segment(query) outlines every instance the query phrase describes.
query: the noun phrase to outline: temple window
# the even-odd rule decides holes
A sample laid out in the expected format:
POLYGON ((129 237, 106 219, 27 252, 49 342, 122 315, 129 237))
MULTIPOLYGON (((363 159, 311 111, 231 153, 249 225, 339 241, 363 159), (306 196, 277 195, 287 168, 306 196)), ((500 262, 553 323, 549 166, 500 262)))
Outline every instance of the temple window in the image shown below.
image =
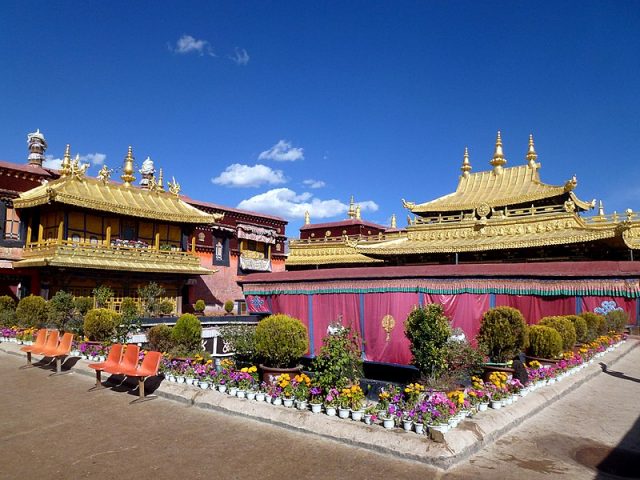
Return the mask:
POLYGON ((20 219, 18 213, 12 207, 6 207, 6 212, 4 238, 8 240, 20 240, 20 219))

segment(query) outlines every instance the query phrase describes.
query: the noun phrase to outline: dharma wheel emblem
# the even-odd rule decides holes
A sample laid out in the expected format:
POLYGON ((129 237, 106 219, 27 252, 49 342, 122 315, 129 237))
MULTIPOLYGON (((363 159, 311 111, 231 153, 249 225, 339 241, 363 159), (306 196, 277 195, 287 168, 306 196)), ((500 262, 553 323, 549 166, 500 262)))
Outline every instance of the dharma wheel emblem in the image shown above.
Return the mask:
POLYGON ((382 319, 382 320, 381 324, 383 329, 386 333, 386 342, 389 342, 391 333, 395 326, 395 320, 393 316, 389 314, 386 314, 382 319))
POLYGON ((487 203, 483 202, 477 205, 476 209, 476 213, 481 217, 485 217, 489 214, 491 210, 489 205, 487 203))

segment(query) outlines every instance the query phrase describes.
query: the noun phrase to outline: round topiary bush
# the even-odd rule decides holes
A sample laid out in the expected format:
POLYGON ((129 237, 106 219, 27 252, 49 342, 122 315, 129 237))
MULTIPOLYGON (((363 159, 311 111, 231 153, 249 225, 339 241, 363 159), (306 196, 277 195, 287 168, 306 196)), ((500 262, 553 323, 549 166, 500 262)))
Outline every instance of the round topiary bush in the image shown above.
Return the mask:
POLYGON ((576 338, 577 342, 584 343, 587 341, 588 329, 586 321, 581 317, 577 315, 568 315, 564 317, 573 323, 576 334, 576 338))
POLYGON ((73 303, 76 309, 80 315, 85 316, 88 311, 94 307, 94 299, 91 297, 74 297, 73 303))
POLYGON ((553 328, 560 333, 562 340, 562 349, 565 351, 571 350, 576 342, 576 331, 571 321, 565 317, 561 316, 551 316, 549 317, 545 317, 540 320, 539 324, 553 328))
POLYGON ((206 307, 205 301, 201 299, 199 299, 195 302, 194 306, 194 310, 199 313, 205 312, 204 311, 206 307))
POLYGON ((227 300, 224 304, 224 309, 227 314, 231 314, 233 312, 234 308, 234 302, 231 300, 227 300))
POLYGON ((606 323, 605 318, 601 315, 591 312, 582 312, 579 316, 584 319, 587 325, 587 341, 590 342, 596 339, 600 335, 606 333, 606 323))
POLYGON ((419 371, 421 375, 432 381, 442 372, 445 366, 445 346, 451 333, 450 321, 444 314, 443 305, 436 303, 417 308, 410 313, 405 324, 405 335, 411 343, 412 363, 419 371))
POLYGON ((24 327, 39 327, 43 326, 47 318, 47 303, 43 297, 31 295, 20 300, 16 309, 16 315, 19 326, 24 327))
POLYGON ((607 332, 612 331, 617 333, 621 333, 629 322, 629 315, 623 310, 613 310, 609 312, 605 317, 607 332))
POLYGON ((121 323, 121 315, 109 309, 103 308, 98 308, 88 311, 84 320, 84 332, 90 341, 95 341, 102 342, 111 340, 116 335, 116 327, 121 323))
POLYGON ((258 323, 255 333, 255 346, 257 355, 261 358, 268 367, 281 368, 287 368, 295 366, 301 356, 305 354, 308 349, 307 329, 298 319, 282 314, 277 314, 265 318, 258 323))
POLYGON ((170 352, 174 347, 174 342, 172 336, 172 328, 164 324, 160 324, 149 329, 147 333, 147 338, 150 350, 162 352, 170 352))
POLYGON ((10 327, 16 324, 16 303, 14 299, 9 296, 5 295, 0 297, 0 326, 10 327))
POLYGON ((202 350, 201 342, 202 328, 200 321, 196 316, 187 313, 179 317, 174 328, 172 330, 171 336, 175 346, 180 352, 187 353, 196 353, 202 350))
POLYGON ((548 326, 540 325, 534 325, 529 328, 528 336, 529 342, 528 353, 532 356, 541 358, 554 359, 558 357, 562 351, 562 337, 558 331, 548 326))
POLYGON ((522 313, 518 310, 511 307, 501 306, 489 310, 484 314, 482 318, 479 332, 477 336, 478 345, 483 352, 490 358, 492 362, 502 363, 512 359, 517 354, 524 349, 527 343, 527 327, 522 313))

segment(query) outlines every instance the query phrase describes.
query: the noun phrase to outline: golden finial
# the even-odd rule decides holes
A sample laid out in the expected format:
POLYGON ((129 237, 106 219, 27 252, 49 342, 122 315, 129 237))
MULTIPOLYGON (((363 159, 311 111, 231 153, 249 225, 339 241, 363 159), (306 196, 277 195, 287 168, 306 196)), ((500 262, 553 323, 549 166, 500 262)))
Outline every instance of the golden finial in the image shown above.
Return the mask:
POLYGON ((533 135, 531 133, 529 136, 528 151, 525 158, 528 162, 528 165, 532 168, 537 168, 538 166, 536 162, 538 156, 535 150, 533 135))
POLYGON ((354 196, 352 194, 351 196, 350 203, 348 211, 348 217, 352 219, 355 218, 356 213, 355 210, 354 196))
POLYGON ((304 218, 304 223, 305 225, 309 225, 311 223, 310 220, 310 215, 309 211, 305 211, 304 218))
POLYGON ((498 131, 496 141, 494 154, 492 159, 490 163, 494 168, 494 173, 499 174, 502 172, 503 167, 507 162, 504 156, 502 146, 501 133, 502 132, 498 131))
POLYGON ((604 217, 605 213, 604 212, 603 201, 601 200, 599 201, 598 216, 600 217, 604 217))
POLYGON ((161 167, 159 170, 159 175, 156 187, 159 191, 164 191, 163 180, 163 170, 161 167))
POLYGON ((391 223, 390 227, 394 229, 397 228, 397 222, 396 215, 394 212, 391 217, 391 223))
POLYGON ((465 147, 463 159, 463 163, 461 169, 463 173, 461 174, 465 177, 469 176, 472 169, 469 159, 468 149, 469 148, 465 147))
POLYGON ((127 187, 131 186, 131 183, 135 181, 135 176, 133 175, 134 171, 134 164, 133 166, 134 158, 132 152, 132 148, 133 147, 129 146, 127 155, 124 160, 123 173, 121 177, 124 183, 124 186, 127 187))
POLYGON ((179 196, 180 191, 181 187, 180 186, 175 179, 175 177, 172 177, 172 182, 168 182, 167 184, 169 188, 169 192, 173 194, 177 197, 179 196))
POLYGON ((63 158, 61 165, 61 177, 65 177, 70 174, 71 164, 70 144, 66 144, 65 150, 63 158))
POLYGON ((360 205, 357 205, 355 211, 355 218, 357 219, 361 219, 361 209, 360 205))
POLYGON ((103 165, 97 176, 97 177, 103 184, 107 184, 109 182, 110 176, 113 171, 114 170, 110 169, 105 165, 103 165))

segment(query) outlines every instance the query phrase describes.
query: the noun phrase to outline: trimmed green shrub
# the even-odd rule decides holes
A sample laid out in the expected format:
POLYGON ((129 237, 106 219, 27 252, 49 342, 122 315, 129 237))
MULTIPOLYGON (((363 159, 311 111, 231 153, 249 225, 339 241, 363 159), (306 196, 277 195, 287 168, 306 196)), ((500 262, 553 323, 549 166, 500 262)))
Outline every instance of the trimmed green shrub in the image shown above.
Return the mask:
POLYGON ((91 297, 75 297, 73 301, 76 309, 79 314, 83 316, 91 309, 94 307, 94 299, 91 297))
POLYGON ((201 324, 198 318, 191 314, 183 314, 177 321, 175 326, 172 330, 171 334, 174 345, 180 352, 189 353, 196 353, 202 350, 201 344, 202 328, 201 324))
POLYGON ((111 340, 116 334, 116 328, 121 324, 121 315, 109 309, 103 308, 98 308, 90 310, 86 315, 84 322, 84 332, 90 341, 95 341, 102 342, 111 340))
POLYGON ((501 363, 507 362, 524 349, 527 343, 527 330, 524 318, 520 311, 511 307, 502 306, 490 309, 483 315, 477 339, 479 348, 490 358, 492 362, 501 363))
POLYGON ((255 335, 256 325, 238 324, 223 325, 219 330, 224 341, 229 343, 237 359, 249 363, 253 363, 256 359, 255 335))
POLYGON ((278 314, 269 316, 259 322, 256 328, 255 336, 256 338, 256 353, 265 363, 268 367, 283 368, 292 367, 296 365, 300 357, 306 353, 308 349, 307 329, 298 319, 282 314, 278 314))
POLYGON ((15 325, 17 320, 16 315, 16 302, 11 296, 6 295, 4 296, 0 296, 0 326, 10 327, 15 325))
POLYGON ((123 321, 130 324, 139 319, 140 315, 140 309, 138 304, 135 299, 129 297, 125 297, 122 301, 120 309, 120 312, 123 318, 123 321))
POLYGON ((61 330, 66 330, 66 326, 76 316, 76 309, 73 295, 62 290, 60 290, 51 298, 47 304, 47 314, 48 324, 56 327, 61 330))
POLYGON ((19 302, 16 309, 16 315, 19 326, 24 327, 39 327, 43 326, 47 318, 47 304, 43 297, 31 295, 30 296, 22 298, 19 302))
POLYGON ((234 308, 234 302, 231 300, 227 300, 224 304, 224 309, 227 314, 231 314, 233 312, 234 308))
POLYGON ((472 346, 466 339, 462 340, 454 339, 449 338, 445 346, 445 365, 446 375, 450 378, 453 390, 461 384, 468 382, 471 376, 481 376, 483 372, 484 356, 480 351, 472 346))
POLYGON ((170 315, 174 310, 174 303, 170 300, 165 300, 159 303, 159 310, 161 314, 166 315, 170 315))
POLYGON ((613 331, 617 333, 621 333, 629 322, 629 317, 628 313, 623 310, 613 310, 608 312, 605 318, 607 331, 613 331))
POLYGON ((314 358, 311 368, 315 373, 314 379, 318 385, 326 390, 334 387, 340 390, 351 385, 357 385, 363 373, 360 338, 353 329, 346 327, 341 327, 334 333, 323 337, 323 345, 318 355, 314 358))
POLYGON ((577 342, 584 343, 587 341, 588 329, 586 321, 581 317, 577 315, 568 315, 564 317, 571 321, 574 327, 576 334, 576 338, 577 342))
POLYGON ((587 325, 587 341, 590 342, 596 339, 600 335, 606 333, 606 323, 605 318, 601 315, 591 312, 582 312, 579 316, 584 319, 587 325))
POLYGON ((405 323, 405 334, 411 344, 410 349, 412 356, 412 363, 419 371, 422 376, 432 380, 442 372, 445 366, 445 345, 451 333, 451 328, 449 320, 444 314, 444 310, 442 304, 429 304, 425 306, 417 308, 410 313, 405 323))
POLYGON ((551 316, 542 318, 539 323, 541 325, 548 326, 555 329, 562 336, 562 348, 564 351, 568 351, 572 349, 576 342, 576 331, 571 320, 570 320, 563 316, 551 316))
POLYGON ((107 307, 108 302, 114 295, 113 290, 109 287, 105 285, 100 285, 91 291, 95 301, 95 308, 103 308, 107 307))
POLYGON ((206 303, 202 299, 198 299, 195 303, 194 306, 194 310, 199 313, 205 312, 204 311, 206 307, 206 303))
POLYGON ((162 352, 170 352, 174 347, 174 342, 172 336, 172 328, 164 324, 160 324, 149 329, 147 333, 147 338, 150 350, 162 352))
POLYGON ((551 327, 539 324, 529 327, 528 331, 529 344, 528 351, 529 355, 540 358, 555 359, 561 355, 563 343, 561 334, 555 329, 551 327))

